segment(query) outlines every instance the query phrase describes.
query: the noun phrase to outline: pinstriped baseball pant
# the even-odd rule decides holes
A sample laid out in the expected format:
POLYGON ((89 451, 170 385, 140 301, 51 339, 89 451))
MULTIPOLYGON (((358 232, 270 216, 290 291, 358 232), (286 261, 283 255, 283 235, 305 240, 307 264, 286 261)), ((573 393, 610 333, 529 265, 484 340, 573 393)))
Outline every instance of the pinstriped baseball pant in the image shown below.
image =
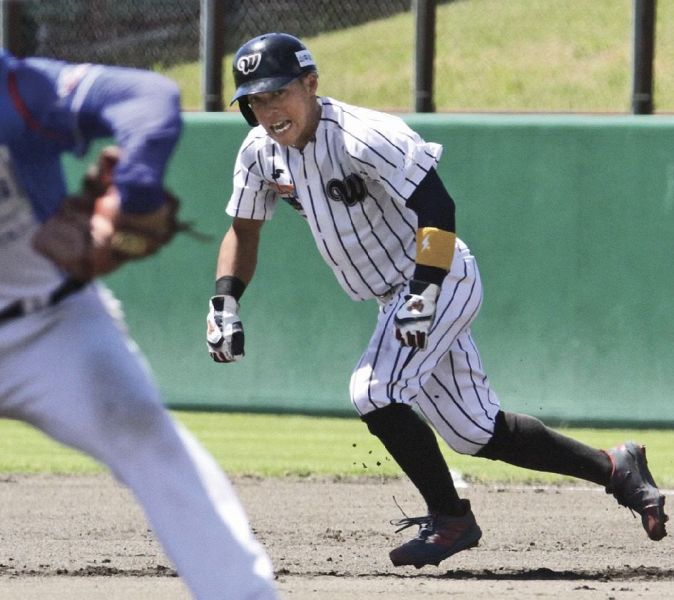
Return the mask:
POLYGON ((458 240, 451 270, 443 282, 437 304, 436 316, 428 337, 428 347, 422 351, 401 346, 395 338, 394 315, 403 303, 407 290, 404 286, 386 304, 381 304, 377 324, 368 346, 358 363, 351 377, 350 392, 352 402, 361 416, 392 403, 403 403, 416 406, 451 448, 462 454, 474 454, 489 441, 493 433, 495 417, 500 408, 498 397, 490 388, 477 347, 471 335, 470 326, 478 313, 482 300, 482 287, 478 268, 475 259, 462 241, 458 240))

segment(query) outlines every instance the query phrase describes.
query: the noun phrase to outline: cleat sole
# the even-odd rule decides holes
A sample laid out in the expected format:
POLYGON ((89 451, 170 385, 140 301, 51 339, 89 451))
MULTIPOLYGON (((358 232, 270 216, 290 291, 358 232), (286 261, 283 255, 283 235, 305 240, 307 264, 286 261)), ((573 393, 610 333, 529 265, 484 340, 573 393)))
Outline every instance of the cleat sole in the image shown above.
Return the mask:
POLYGON ((445 560, 450 557, 459 552, 473 548, 479 546, 479 537, 477 540, 450 554, 434 562, 430 561, 421 563, 416 563, 404 561, 397 561, 391 558, 392 565, 396 567, 408 566, 412 566, 417 569, 421 569, 425 566, 432 566, 439 567, 441 561, 445 560))

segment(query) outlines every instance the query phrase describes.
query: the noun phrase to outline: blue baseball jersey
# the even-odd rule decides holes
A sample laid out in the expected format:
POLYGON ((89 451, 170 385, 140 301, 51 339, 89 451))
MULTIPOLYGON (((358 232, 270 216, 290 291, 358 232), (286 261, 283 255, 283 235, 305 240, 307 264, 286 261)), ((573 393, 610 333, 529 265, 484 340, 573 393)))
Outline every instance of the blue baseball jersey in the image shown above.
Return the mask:
POLYGON ((122 148, 122 155, 113 179, 119 190, 123 210, 129 212, 149 212, 160 206, 164 200, 162 182, 166 166, 180 134, 182 124, 178 89, 173 82, 157 74, 133 69, 86 64, 74 64, 43 58, 18 59, 0 50, 0 309, 18 299, 39 298, 51 292, 64 278, 53 264, 32 249, 31 239, 39 225, 56 212, 67 192, 61 161, 62 153, 69 152, 81 157, 95 138, 111 138, 122 148))

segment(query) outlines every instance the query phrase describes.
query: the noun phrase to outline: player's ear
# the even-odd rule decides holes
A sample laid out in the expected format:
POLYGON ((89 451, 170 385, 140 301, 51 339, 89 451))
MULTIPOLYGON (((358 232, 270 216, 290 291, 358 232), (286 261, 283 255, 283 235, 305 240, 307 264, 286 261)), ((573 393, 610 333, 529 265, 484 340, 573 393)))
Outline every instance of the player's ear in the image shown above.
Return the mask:
POLYGON ((313 95, 316 94, 318 86, 318 73, 314 71, 309 73, 305 76, 303 81, 305 88, 309 94, 313 95))

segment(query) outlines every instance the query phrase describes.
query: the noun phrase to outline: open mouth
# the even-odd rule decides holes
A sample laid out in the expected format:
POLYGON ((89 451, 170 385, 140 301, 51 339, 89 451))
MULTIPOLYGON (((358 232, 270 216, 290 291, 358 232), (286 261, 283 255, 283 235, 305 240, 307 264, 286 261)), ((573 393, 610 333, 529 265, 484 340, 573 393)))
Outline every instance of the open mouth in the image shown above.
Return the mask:
POLYGON ((291 122, 288 120, 284 120, 279 122, 278 122, 271 125, 271 131, 276 134, 281 134, 291 127, 291 122))

